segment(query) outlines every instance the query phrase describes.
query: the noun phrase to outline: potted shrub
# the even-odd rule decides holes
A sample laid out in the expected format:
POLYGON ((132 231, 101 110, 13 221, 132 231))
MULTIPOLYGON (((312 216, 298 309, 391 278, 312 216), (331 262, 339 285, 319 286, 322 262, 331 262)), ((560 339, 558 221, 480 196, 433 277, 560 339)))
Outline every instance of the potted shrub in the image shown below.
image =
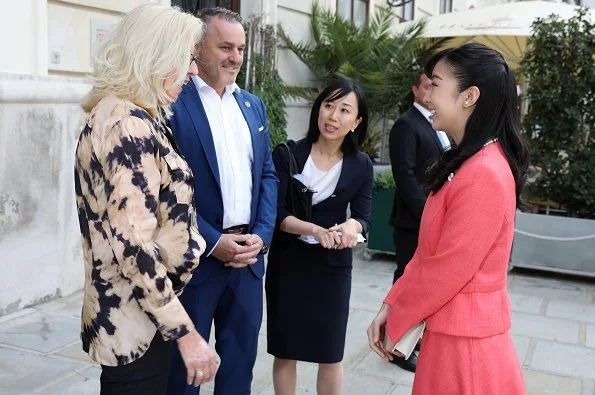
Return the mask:
POLYGON ((393 228, 389 223, 390 215, 392 211, 395 191, 395 184, 391 170, 386 171, 380 171, 375 174, 372 196, 372 206, 371 225, 368 235, 368 250, 374 251, 394 253, 395 251, 393 240, 393 228))
POLYGON ((534 176, 528 184, 528 201, 534 205, 533 213, 518 213, 516 220, 512 265, 537 268, 595 276, 595 171, 595 90, 595 67, 593 61, 593 38, 595 34, 595 27, 586 9, 582 7, 570 20, 563 20, 556 16, 536 20, 532 27, 533 33, 528 43, 528 49, 521 64, 524 77, 528 80, 527 99, 528 103, 527 113, 523 120, 523 128, 529 145, 534 176), (569 216, 537 214, 541 211, 540 206, 545 206, 545 214, 565 214, 569 216))
POLYGON ((567 210, 568 216, 595 219, 595 150, 595 66, 593 62, 593 38, 595 34, 595 27, 586 9, 579 9, 576 15, 568 20, 562 20, 556 16, 536 20, 533 25, 533 33, 528 42, 528 49, 521 63, 523 76, 529 81, 526 96, 528 102, 527 112, 523 120, 523 127, 529 146, 532 165, 535 171, 534 181, 528 184, 530 202, 534 201, 567 210))

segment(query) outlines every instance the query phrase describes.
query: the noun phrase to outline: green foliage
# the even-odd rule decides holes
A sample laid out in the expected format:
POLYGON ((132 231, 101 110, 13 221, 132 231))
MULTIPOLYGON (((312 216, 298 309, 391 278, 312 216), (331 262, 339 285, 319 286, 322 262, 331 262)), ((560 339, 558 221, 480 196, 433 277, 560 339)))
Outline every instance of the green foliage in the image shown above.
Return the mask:
POLYGON ((530 147, 532 164, 540 173, 535 182, 528 186, 531 197, 546 201, 550 200, 566 206, 570 214, 587 218, 595 218, 595 137, 594 133, 595 107, 595 76, 594 63, 595 31, 586 9, 582 7, 572 19, 565 21, 553 15, 545 19, 537 19, 533 25, 533 34, 528 43, 529 48, 521 64, 522 72, 529 82, 527 97, 529 101, 528 111, 523 121, 523 128, 530 147))
POLYGON ((396 187, 394 179, 391 170, 381 172, 375 174, 373 185, 373 189, 390 189, 396 187))
POLYGON ((246 59, 237 79, 238 84, 261 98, 266 108, 270 132, 270 141, 271 147, 275 147, 279 143, 287 141, 286 126, 287 128, 285 99, 287 96, 286 87, 277 70, 275 62, 276 54, 276 34, 272 26, 262 24, 262 18, 255 17, 244 23, 247 34, 246 59))
POLYGON ((370 157, 370 159, 374 161, 378 155, 377 156, 378 147, 381 143, 383 138, 383 132, 379 129, 371 128, 369 124, 368 131, 366 137, 363 142, 360 143, 359 149, 370 157))
POLYGON ((262 59, 257 55, 254 59, 256 74, 256 82, 252 88, 252 92, 263 100, 267 111, 267 117, 269 122, 271 147, 274 147, 280 143, 287 141, 287 136, 286 129, 287 125, 286 116, 286 110, 284 84, 276 69, 270 69, 265 75, 265 70, 262 66, 262 59))
MULTIPOLYGON (((312 41, 307 43, 294 42, 280 26, 279 33, 282 42, 310 69, 317 79, 317 88, 289 87, 288 92, 290 96, 304 98, 312 103, 321 89, 340 78, 351 79, 362 87, 366 93, 370 115, 369 126, 377 125, 380 120, 395 118, 398 114, 398 103, 409 94, 416 73, 422 66, 428 54, 443 44, 446 40, 421 41, 424 22, 415 23, 403 32, 396 34, 391 32, 391 27, 399 21, 389 10, 380 9, 372 18, 369 24, 360 26, 343 19, 333 11, 323 10, 314 2, 311 15, 312 41)), ((374 160, 377 156, 377 146, 372 140, 381 141, 383 132, 371 130, 370 139, 365 145, 365 151, 374 160)))

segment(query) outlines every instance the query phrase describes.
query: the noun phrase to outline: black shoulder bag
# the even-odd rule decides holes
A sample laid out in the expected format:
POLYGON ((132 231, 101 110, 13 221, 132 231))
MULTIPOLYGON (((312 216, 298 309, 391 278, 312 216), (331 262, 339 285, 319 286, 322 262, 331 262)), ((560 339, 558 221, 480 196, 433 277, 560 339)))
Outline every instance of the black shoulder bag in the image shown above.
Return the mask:
POLYGON ((284 159, 284 163, 286 163, 289 170, 289 174, 288 187, 286 199, 289 213, 301 220, 311 222, 312 198, 314 191, 307 187, 300 181, 293 176, 298 173, 298 168, 297 163, 290 147, 285 143, 280 143, 275 149, 285 151, 285 155, 280 151, 280 157, 284 159))

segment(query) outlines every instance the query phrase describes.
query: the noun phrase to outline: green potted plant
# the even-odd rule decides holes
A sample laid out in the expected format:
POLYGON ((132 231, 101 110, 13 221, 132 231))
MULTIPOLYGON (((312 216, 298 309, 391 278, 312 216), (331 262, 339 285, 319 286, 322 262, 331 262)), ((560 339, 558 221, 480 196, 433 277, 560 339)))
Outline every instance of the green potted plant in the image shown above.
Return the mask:
POLYGON ((393 230, 389 222, 390 215, 392 211, 395 191, 395 184, 391 170, 376 172, 374 179, 372 197, 372 206, 371 225, 368 235, 368 250, 373 251, 395 253, 393 239, 393 230))
POLYGON ((521 64, 521 72, 529 84, 526 92, 527 112, 523 120, 523 128, 529 145, 533 175, 529 181, 527 199, 537 213, 517 212, 515 224, 515 235, 511 262, 513 266, 544 269, 591 276, 595 276, 595 174, 595 90, 595 64, 593 60, 593 50, 595 27, 586 8, 581 8, 567 21, 554 15, 534 22, 532 35, 528 42, 528 49, 521 64), (542 215, 540 207, 545 207, 545 214, 563 214, 559 215, 542 215))
POLYGON ((595 65, 593 58, 595 27, 586 8, 577 11, 575 16, 567 20, 554 16, 536 20, 533 25, 533 34, 528 42, 528 49, 521 64, 521 72, 528 82, 527 95, 527 112, 523 120, 523 128, 529 145, 532 164, 536 174, 533 181, 528 186, 529 200, 561 207, 571 217, 595 219, 595 149, 595 65))

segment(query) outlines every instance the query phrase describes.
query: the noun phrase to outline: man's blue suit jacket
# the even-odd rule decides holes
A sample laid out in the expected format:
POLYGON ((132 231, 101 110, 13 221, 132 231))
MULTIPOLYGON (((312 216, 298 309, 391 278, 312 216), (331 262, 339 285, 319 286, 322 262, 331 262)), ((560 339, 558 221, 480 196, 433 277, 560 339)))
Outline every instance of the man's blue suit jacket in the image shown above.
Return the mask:
MULTIPOLYGON (((192 79, 184 87, 173 107, 173 115, 170 120, 170 127, 183 154, 193 171, 195 182, 195 199, 199 231, 206 241, 206 249, 189 285, 199 285, 219 270, 224 270, 223 263, 211 255, 207 257, 221 236, 223 219, 223 206, 217 158, 212 135, 204 107, 192 79)), ((233 93, 250 129, 253 150, 251 211, 251 215, 248 232, 260 236, 266 246, 270 245, 275 225, 277 202, 278 181, 271 157, 269 130, 265 107, 260 98, 244 90, 233 93)), ((258 255, 258 262, 250 266, 254 275, 261 279, 264 274, 264 256, 258 255)))

